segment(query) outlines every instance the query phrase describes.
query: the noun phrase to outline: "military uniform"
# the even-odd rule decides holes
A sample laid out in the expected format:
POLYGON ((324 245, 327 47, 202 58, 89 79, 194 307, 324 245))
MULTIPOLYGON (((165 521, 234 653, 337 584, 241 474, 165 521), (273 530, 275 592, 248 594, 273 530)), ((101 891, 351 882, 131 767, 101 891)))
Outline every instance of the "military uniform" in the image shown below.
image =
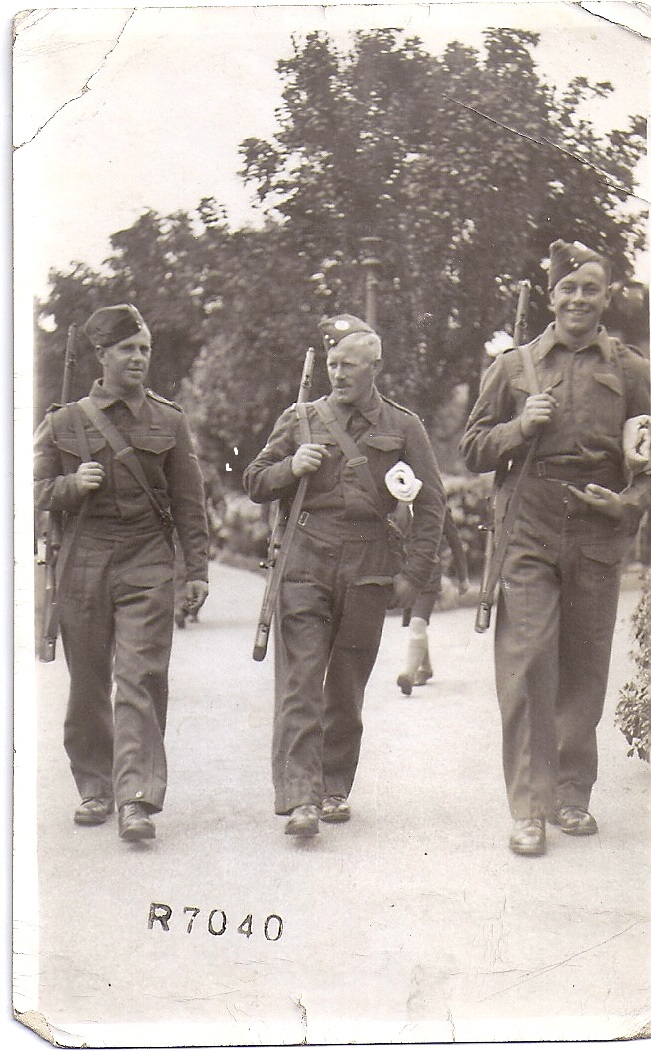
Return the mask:
MULTIPOLYGON (((599 328, 595 341, 574 351, 558 339, 554 322, 530 346, 540 389, 551 391, 557 403, 553 418, 539 433, 535 459, 527 475, 502 570, 495 629, 496 684, 503 725, 503 761, 509 804, 514 819, 543 818, 566 806, 586 810, 597 774, 596 728, 603 711, 622 562, 648 500, 648 480, 640 479, 628 488, 621 443, 624 420, 649 410, 649 363, 599 328), (618 522, 580 500, 569 487, 581 488, 592 482, 622 494, 623 518, 618 522)), ((488 368, 461 444, 466 464, 474 472, 497 471, 495 526, 497 539, 529 443, 523 436, 519 419, 530 390, 519 352, 507 351, 488 368)), ((590 256, 578 255, 574 268, 590 256)))
MULTIPOLYGON (((113 800, 120 807, 134 800, 153 813, 162 809, 166 788, 166 762, 163 742, 168 699, 168 673, 173 627, 173 543, 145 492, 88 418, 80 414, 89 452, 105 471, 102 487, 82 497, 74 478, 83 456, 75 424, 76 403, 50 410, 36 433, 35 500, 37 508, 65 514, 65 529, 59 564, 65 561, 83 500, 88 501, 82 528, 75 541, 61 615, 61 632, 71 683, 63 738, 81 800, 113 800), (111 701, 112 682, 115 686, 114 714, 111 701)), ((128 398, 111 397, 96 380, 89 397, 133 449, 157 502, 171 511, 185 557, 187 581, 207 581, 207 532, 202 479, 185 418, 179 407, 145 388, 128 398)))
MULTIPOLYGON (((429 578, 435 563, 445 510, 445 498, 438 468, 423 425, 416 415, 385 398, 374 387, 367 401, 354 407, 335 404, 332 395, 319 400, 334 413, 366 457, 379 497, 373 498, 323 422, 314 402, 306 404, 311 441, 324 445, 328 454, 310 477, 301 517, 284 575, 275 624, 276 660, 276 695, 272 762, 276 814, 287 814, 302 804, 319 805, 325 796, 347 797, 353 784, 361 746, 363 693, 377 655, 393 578, 400 568, 386 518, 397 504, 385 485, 385 473, 400 461, 408 463, 423 484, 414 506, 414 524, 409 556, 401 570, 417 586, 429 578)), ((244 484, 252 500, 259 503, 278 499, 286 509, 298 485, 291 468, 292 457, 302 440, 296 409, 291 406, 281 415, 264 449, 245 471, 244 484)))

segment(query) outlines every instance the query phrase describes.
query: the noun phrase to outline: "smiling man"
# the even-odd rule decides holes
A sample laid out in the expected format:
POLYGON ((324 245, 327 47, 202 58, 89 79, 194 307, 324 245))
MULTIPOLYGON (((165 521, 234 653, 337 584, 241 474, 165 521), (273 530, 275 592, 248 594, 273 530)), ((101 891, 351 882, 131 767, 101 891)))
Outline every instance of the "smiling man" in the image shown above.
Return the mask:
POLYGON ((244 485, 255 503, 279 499, 286 513, 302 476, 309 475, 309 484, 282 583, 275 625, 276 700, 272 752, 276 814, 289 816, 285 830, 290 835, 311 836, 319 832, 319 821, 338 823, 350 819, 348 797, 356 772, 361 747, 363 694, 377 655, 387 605, 409 607, 434 568, 445 510, 445 497, 436 462, 423 425, 415 414, 381 396, 374 384, 381 367, 381 343, 376 333, 362 320, 346 313, 321 322, 331 395, 307 404, 303 421, 298 413, 302 406, 292 406, 281 415, 265 447, 245 471, 244 485), (407 561, 399 567, 391 545, 387 516, 397 505, 384 476, 400 462, 409 466, 422 484, 414 503, 413 531, 407 561))
POLYGON ((197 610, 208 594, 207 528, 202 478, 185 418, 179 407, 144 387, 152 353, 151 334, 138 310, 131 303, 97 309, 84 326, 102 368, 102 378, 94 383, 88 398, 49 410, 35 438, 35 505, 40 509, 64 514, 65 529, 57 569, 62 641, 70 675, 70 691, 63 738, 81 800, 73 816, 78 825, 100 825, 118 807, 120 837, 128 841, 154 838, 155 828, 151 815, 162 810, 167 780, 164 735, 168 700, 168 671, 172 641, 174 596, 174 550, 171 529, 176 528, 187 566, 186 604, 197 610), (114 712, 111 698, 113 682, 116 686, 114 712))
POLYGON ((610 299, 610 265, 603 256, 582 244, 557 241, 550 246, 549 295, 554 321, 528 347, 538 383, 533 391, 522 356, 515 350, 506 352, 489 367, 460 445, 467 465, 474 472, 496 471, 495 526, 497 539, 529 446, 536 435, 535 454, 523 483, 502 569, 495 630, 496 683, 503 728, 503 759, 508 801, 515 822, 508 845, 516 854, 539 855, 546 850, 546 819, 573 837, 595 834, 599 829, 588 808, 597 773, 597 726, 603 711, 623 560, 649 500, 649 479, 644 473, 632 479, 627 472, 623 447, 624 421, 649 412, 649 365, 638 353, 609 337, 599 320, 610 299))

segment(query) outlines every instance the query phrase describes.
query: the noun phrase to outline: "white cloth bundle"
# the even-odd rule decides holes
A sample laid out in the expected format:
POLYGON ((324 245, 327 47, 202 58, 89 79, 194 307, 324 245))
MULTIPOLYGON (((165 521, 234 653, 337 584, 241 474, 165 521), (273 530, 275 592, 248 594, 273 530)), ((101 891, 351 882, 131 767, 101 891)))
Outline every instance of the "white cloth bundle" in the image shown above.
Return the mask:
POLYGON ((651 417, 647 414, 626 419, 623 430, 623 450, 627 465, 633 474, 640 472, 649 472, 651 459, 651 417))
POLYGON ((412 502, 416 498, 422 487, 422 481, 416 477, 411 467, 405 463, 400 461, 387 471, 385 478, 385 483, 390 494, 399 501, 407 503, 412 502))

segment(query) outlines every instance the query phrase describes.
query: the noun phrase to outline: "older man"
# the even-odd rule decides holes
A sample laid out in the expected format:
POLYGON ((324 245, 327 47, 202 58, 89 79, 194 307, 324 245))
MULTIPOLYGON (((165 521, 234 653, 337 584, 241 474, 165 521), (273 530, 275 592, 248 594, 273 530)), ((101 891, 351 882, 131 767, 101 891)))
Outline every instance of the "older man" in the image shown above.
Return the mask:
POLYGON ((202 479, 186 421, 179 407, 144 387, 152 352, 150 331, 134 305, 124 304, 97 309, 84 326, 102 367, 102 376, 82 401, 50 409, 36 434, 35 501, 39 509, 64 513, 66 526, 58 564, 62 639, 70 676, 70 691, 63 738, 81 800, 73 819, 80 825, 101 825, 118 804, 120 837, 128 841, 154 838, 155 828, 151 815, 162 810, 167 778, 164 738, 168 698, 168 670, 172 639, 174 604, 174 557, 172 530, 175 525, 186 563, 186 594, 189 607, 197 610, 207 597, 207 530, 202 479), (113 681, 116 687, 113 713, 111 697, 113 681))
POLYGON ((332 394, 307 405, 303 423, 295 405, 282 413, 265 447, 244 473, 245 488, 256 503, 279 499, 286 511, 302 476, 309 475, 306 499, 282 584, 276 622, 276 698, 272 763, 276 814, 289 815, 286 833, 309 837, 319 831, 319 821, 342 822, 350 817, 348 798, 356 772, 361 745, 363 694, 377 655, 387 605, 409 606, 434 567, 445 510, 445 498, 438 468, 422 423, 413 413, 381 396, 374 383, 381 367, 381 342, 369 325, 351 315, 340 315, 321 323, 332 394), (414 524, 408 559, 400 568, 391 545, 387 516, 397 505, 384 480, 388 471, 401 461, 410 467, 422 485, 414 504, 414 524))
POLYGON ((558 241, 550 247, 549 293, 554 322, 521 353, 511 349, 489 367, 462 440, 462 452, 471 471, 497 471, 495 522, 498 537, 530 444, 536 439, 535 451, 523 484, 503 563, 495 629, 496 684, 503 725, 503 759, 507 793, 514 824, 508 845, 520 855, 540 855, 546 850, 546 818, 572 837, 597 833, 597 823, 587 808, 597 775, 596 728, 603 710, 623 559, 649 499, 649 483, 645 474, 628 483, 622 436, 626 419, 649 412, 649 367, 639 355, 609 336, 599 320, 610 299, 610 265, 603 256, 581 244, 558 241), (532 357, 534 385, 526 367, 526 353, 532 357))

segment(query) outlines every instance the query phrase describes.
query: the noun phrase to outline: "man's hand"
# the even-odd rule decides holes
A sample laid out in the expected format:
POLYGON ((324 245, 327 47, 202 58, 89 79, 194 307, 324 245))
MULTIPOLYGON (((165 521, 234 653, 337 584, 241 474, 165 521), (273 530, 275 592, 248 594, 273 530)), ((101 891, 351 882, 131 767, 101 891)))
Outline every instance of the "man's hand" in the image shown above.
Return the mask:
POLYGON ((594 483, 589 483, 583 491, 569 484, 568 489, 580 500, 618 522, 623 517, 624 509, 621 497, 618 493, 594 483))
POLYGON ((520 419, 520 426, 523 436, 529 439, 540 428, 548 425, 558 404, 556 399, 551 394, 549 389, 542 393, 529 396, 526 401, 520 419))
POLYGON ((200 580, 186 582, 185 593, 185 600, 184 607, 189 614, 197 613, 204 603, 209 593, 209 588, 207 582, 200 580))
POLYGON ((75 475, 75 481, 78 489, 81 494, 85 494, 91 491, 99 489, 104 480, 105 474, 104 469, 100 463, 92 461, 88 462, 82 462, 79 466, 75 475))
POLYGON ((292 472, 297 479, 306 474, 315 472, 320 466, 324 458, 330 456, 326 446, 321 444, 313 443, 304 443, 299 446, 292 458, 291 465, 292 472))
POLYGON ((388 608, 398 608, 407 609, 412 607, 419 592, 419 588, 414 584, 402 573, 398 573, 393 578, 392 594, 389 603, 388 608))

